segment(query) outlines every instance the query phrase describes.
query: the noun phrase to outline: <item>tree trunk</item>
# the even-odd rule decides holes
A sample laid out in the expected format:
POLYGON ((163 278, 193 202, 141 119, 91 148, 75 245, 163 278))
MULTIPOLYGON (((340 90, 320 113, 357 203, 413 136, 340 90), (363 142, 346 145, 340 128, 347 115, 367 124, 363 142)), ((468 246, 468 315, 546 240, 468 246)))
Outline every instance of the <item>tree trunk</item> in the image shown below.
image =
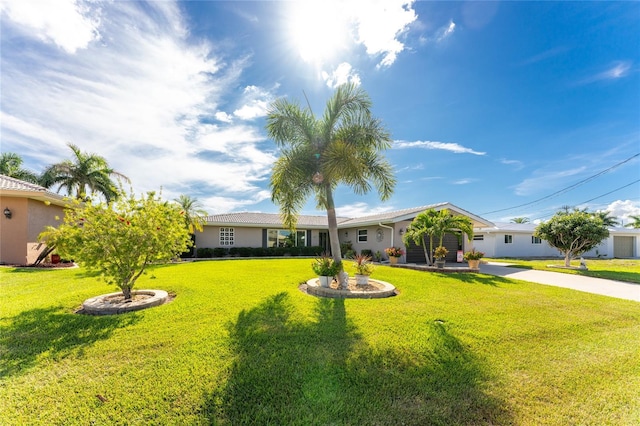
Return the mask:
POLYGON ((339 286, 346 289, 348 285, 347 275, 344 272, 344 268, 342 262, 342 256, 338 234, 337 221, 333 196, 330 186, 326 184, 325 189, 326 193, 328 226, 331 252, 334 262, 340 266, 340 271, 338 275, 339 279, 339 286))
POLYGON ((422 238, 422 244, 425 255, 425 258, 427 266, 430 266, 432 263, 430 256, 427 250, 426 244, 424 236, 422 238))
POLYGON ((127 286, 123 286, 125 287, 122 287, 122 291, 125 300, 132 300, 132 291, 131 287, 127 286))
POLYGON ((571 255, 570 251, 565 254, 565 265, 566 267, 570 267, 571 255))

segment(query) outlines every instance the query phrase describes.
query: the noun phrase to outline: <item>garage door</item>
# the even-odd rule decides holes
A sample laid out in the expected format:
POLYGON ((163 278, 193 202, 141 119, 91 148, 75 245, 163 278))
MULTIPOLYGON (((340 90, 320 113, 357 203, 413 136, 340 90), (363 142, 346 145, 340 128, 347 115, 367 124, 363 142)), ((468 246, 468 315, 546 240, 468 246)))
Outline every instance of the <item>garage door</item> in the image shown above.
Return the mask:
MULTIPOLYGON (((449 251, 445 259, 447 262, 455 262, 457 259, 457 250, 459 249, 458 236, 451 234, 446 234, 443 239, 443 244, 447 249, 449 251)), ((406 259, 407 263, 426 263, 423 247, 412 244, 407 249, 406 259)), ((434 250, 439 243, 438 239, 434 239, 434 250)), ((427 237, 427 249, 429 249, 429 243, 427 237)))
POLYGON ((631 236, 614 236, 614 258, 629 258, 634 257, 634 249, 635 237, 631 236))

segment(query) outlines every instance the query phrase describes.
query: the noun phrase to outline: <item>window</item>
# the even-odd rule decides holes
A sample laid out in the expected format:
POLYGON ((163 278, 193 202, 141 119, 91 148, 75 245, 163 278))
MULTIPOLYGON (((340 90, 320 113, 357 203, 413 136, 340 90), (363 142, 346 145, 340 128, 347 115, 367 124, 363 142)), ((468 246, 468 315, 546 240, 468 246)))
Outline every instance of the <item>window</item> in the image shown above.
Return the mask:
POLYGON ((505 235, 504 238, 504 243, 507 244, 512 244, 513 242, 513 236, 511 235, 505 235))
POLYGON ((294 232, 287 230, 269 229, 267 235, 267 247, 297 247, 306 246, 307 231, 303 230, 298 230, 294 232))
POLYGON ((533 236, 531 238, 531 243, 534 244, 542 244, 542 242, 541 238, 533 236))
POLYGON ((476 241, 483 241, 484 239, 484 235, 474 235, 473 240, 476 241))
POLYGON ((357 230, 357 232, 358 242, 367 242, 367 230, 365 229, 359 229, 361 230, 357 230))
POLYGON ((230 246, 234 245, 234 228, 221 227, 219 233, 219 242, 220 246, 230 246))

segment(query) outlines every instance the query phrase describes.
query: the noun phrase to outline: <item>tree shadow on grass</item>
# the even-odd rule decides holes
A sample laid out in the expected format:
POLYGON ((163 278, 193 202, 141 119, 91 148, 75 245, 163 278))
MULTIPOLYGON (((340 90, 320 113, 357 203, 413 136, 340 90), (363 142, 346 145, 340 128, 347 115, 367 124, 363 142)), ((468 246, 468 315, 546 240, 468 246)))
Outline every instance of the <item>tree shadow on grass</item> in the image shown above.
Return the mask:
POLYGON ((23 312, 14 317, 0 319, 2 324, 9 324, 0 326, 0 377, 18 374, 35 366, 42 360, 58 360, 71 356, 82 357, 85 347, 97 341, 107 339, 115 329, 125 327, 138 321, 138 316, 134 314, 103 316, 92 316, 69 313, 63 307, 52 307, 44 309, 35 309, 23 312))
POLYGON ((488 274, 476 273, 460 273, 456 274, 450 274, 449 276, 457 279, 463 282, 467 283, 488 285, 490 286, 499 287, 500 285, 513 284, 513 281, 507 278, 502 277, 488 274))
POLYGON ((390 346, 383 349, 368 346, 347 316, 343 299, 317 299, 316 321, 301 321, 285 292, 271 297, 253 309, 241 312, 236 322, 229 326, 235 358, 225 385, 206 396, 204 410, 211 424, 289 424, 312 425, 316 424, 441 425, 459 424, 466 425, 509 423, 510 416, 502 403, 485 392, 484 387, 488 379, 480 362, 440 324, 427 325, 423 333, 427 341, 405 348, 390 346))

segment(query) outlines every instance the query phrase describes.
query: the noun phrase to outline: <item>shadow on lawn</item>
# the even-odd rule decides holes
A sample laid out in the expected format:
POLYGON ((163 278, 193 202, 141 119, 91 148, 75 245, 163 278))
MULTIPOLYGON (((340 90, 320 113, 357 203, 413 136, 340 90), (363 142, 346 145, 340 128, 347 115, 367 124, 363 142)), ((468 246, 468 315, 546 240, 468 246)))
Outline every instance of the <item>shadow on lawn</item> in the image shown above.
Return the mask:
POLYGON ((424 332, 425 342, 413 346, 424 349, 392 347, 382 349, 367 346, 347 316, 343 299, 317 299, 316 321, 300 322, 286 292, 268 299, 255 308, 240 313, 236 322, 230 325, 230 334, 236 355, 225 386, 206 397, 205 411, 211 424, 306 424, 450 425, 504 424, 512 421, 502 402, 484 393, 483 386, 488 380, 479 361, 440 323, 426 324, 424 332))
POLYGON ((42 360, 57 360, 70 356, 81 357, 86 346, 100 340, 107 339, 115 329, 127 326, 136 322, 138 317, 130 314, 126 315, 98 316, 79 315, 67 312, 62 307, 54 307, 45 309, 35 309, 23 312, 12 318, 2 318, 3 324, 8 321, 9 325, 0 327, 0 353, 2 354, 0 364, 0 377, 17 374, 36 365, 42 360))
POLYGON ((492 286, 497 287, 501 285, 513 284, 513 281, 507 278, 502 277, 488 274, 486 274, 482 273, 467 273, 449 274, 450 277, 453 277, 463 282, 467 283, 480 284, 492 286))

